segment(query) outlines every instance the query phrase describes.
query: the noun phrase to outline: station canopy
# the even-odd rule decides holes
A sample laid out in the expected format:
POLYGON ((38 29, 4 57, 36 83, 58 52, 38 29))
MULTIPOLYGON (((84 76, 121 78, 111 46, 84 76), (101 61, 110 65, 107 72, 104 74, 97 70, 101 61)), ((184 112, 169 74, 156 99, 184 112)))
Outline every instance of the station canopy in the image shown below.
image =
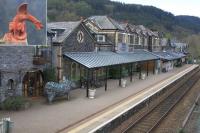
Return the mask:
POLYGON ((82 65, 90 69, 93 68, 97 68, 101 67, 112 66, 116 65, 132 63, 137 62, 154 60, 158 60, 159 58, 159 57, 150 52, 143 50, 136 50, 133 52, 123 52, 119 53, 111 52, 68 52, 63 54, 64 58, 69 59, 82 65))
POLYGON ((180 52, 167 51, 163 51, 161 52, 153 52, 155 55, 164 60, 168 60, 169 61, 179 59, 185 57, 186 55, 180 52))

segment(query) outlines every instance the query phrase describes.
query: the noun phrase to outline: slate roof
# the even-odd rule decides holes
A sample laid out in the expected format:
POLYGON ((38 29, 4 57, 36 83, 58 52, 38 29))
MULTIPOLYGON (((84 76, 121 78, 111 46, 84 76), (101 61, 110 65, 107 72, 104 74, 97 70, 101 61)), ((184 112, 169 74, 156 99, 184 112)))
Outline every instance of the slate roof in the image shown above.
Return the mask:
POLYGON ((142 25, 138 25, 126 24, 128 25, 122 24, 122 26, 128 26, 130 28, 130 32, 131 32, 141 35, 148 36, 146 35, 150 36, 153 36, 158 37, 158 32, 154 32, 142 25))
POLYGON ((48 23, 47 26, 48 31, 54 31, 58 32, 57 35, 58 36, 53 38, 53 42, 60 43, 62 43, 74 30, 75 29, 80 25, 81 21, 71 21, 67 22, 56 22, 48 23))
POLYGON ((170 61, 173 60, 179 59, 186 56, 185 54, 178 52, 168 51, 162 52, 163 51, 159 52, 152 52, 159 57, 159 58, 170 61))
POLYGON ((109 30, 124 30, 124 29, 118 22, 107 16, 92 16, 86 19, 88 20, 95 24, 99 29, 104 30, 108 29, 109 30))
POLYGON ((180 52, 166 51, 170 54, 176 56, 179 58, 185 57, 186 55, 184 53, 180 52))
POLYGON ((142 50, 144 51, 139 51, 124 53, 105 52, 94 52, 74 53, 64 53, 64 57, 67 58, 68 58, 88 68, 96 68, 108 66, 123 64, 137 62, 141 61, 154 60, 158 59, 158 57, 149 52, 142 50))

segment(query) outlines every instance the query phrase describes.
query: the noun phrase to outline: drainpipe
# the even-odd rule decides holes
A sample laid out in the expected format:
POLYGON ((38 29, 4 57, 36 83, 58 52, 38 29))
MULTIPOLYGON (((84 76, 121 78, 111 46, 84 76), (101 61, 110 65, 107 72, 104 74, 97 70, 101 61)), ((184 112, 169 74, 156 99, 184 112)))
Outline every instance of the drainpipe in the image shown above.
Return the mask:
POLYGON ((62 46, 60 43, 59 48, 58 52, 59 50, 57 57, 58 55, 58 67, 57 65, 58 73, 58 82, 61 82, 62 80, 62 46))
POLYGON ((117 52, 118 50, 118 43, 117 45, 118 41, 118 38, 117 31, 115 31, 115 41, 114 48, 114 52, 117 52))

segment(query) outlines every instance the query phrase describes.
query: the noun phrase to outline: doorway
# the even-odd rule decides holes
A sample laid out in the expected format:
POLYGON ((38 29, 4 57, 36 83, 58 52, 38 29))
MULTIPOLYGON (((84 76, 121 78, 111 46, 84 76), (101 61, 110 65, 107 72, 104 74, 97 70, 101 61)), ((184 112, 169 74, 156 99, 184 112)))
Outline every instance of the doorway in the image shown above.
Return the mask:
POLYGON ((23 95, 26 97, 36 97, 43 96, 44 84, 43 75, 41 71, 30 71, 26 73, 23 79, 23 95))

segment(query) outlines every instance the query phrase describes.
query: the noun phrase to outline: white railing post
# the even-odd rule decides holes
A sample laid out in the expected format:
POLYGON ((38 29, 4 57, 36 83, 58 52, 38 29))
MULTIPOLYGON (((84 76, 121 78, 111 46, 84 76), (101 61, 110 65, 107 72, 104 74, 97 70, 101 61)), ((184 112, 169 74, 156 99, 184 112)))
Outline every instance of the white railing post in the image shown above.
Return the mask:
POLYGON ((12 133, 12 128, 14 124, 14 123, 10 121, 10 118, 3 118, 0 122, 0 133, 12 133))
POLYGON ((3 123, 4 122, 0 121, 0 133, 3 133, 3 123))

